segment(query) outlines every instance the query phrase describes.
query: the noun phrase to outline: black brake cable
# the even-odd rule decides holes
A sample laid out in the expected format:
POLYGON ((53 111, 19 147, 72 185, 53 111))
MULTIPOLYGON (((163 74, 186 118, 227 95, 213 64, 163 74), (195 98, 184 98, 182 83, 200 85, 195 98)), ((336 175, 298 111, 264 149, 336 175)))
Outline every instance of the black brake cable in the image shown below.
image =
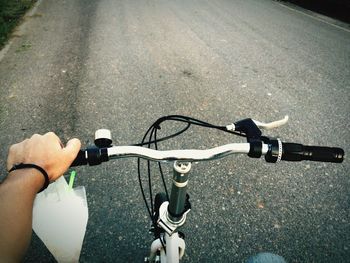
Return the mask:
MULTIPOLYGON (((161 175, 161 179, 162 179, 164 189, 166 194, 167 200, 169 200, 169 196, 167 188, 165 181, 164 175, 161 164, 162 163, 158 162, 159 171, 161 175)), ((155 149, 158 150, 157 135, 157 131, 158 129, 155 130, 155 136, 154 134, 155 140, 155 149)), ((189 128, 189 125, 188 126, 189 128)))
MULTIPOLYGON (((152 216, 154 214, 153 199, 152 189, 151 176, 151 165, 149 160, 147 160, 147 165, 148 179, 149 197, 149 198, 151 202, 151 212, 152 216)), ((154 133, 156 129, 152 129, 150 134, 149 137, 149 141, 151 141, 154 133)), ((148 146, 148 148, 151 148, 151 143, 149 143, 148 146)))
MULTIPOLYGON (((177 136, 183 133, 189 128, 191 124, 189 123, 188 123, 185 128, 184 128, 178 132, 177 132, 173 134, 159 139, 146 142, 144 142, 136 144, 130 144, 133 146, 142 146, 152 144, 159 143, 159 142, 168 140, 177 136)), ((156 130, 158 130, 157 128, 156 130)))
POLYGON ((152 124, 152 125, 146 133, 147 135, 149 131, 149 130, 153 128, 161 129, 160 128, 160 124, 166 120, 170 120, 187 123, 186 127, 181 130, 180 131, 173 134, 156 140, 157 141, 152 141, 144 142, 136 144, 132 144, 132 146, 141 146, 148 145, 149 143, 153 144, 154 143, 163 141, 168 140, 177 136, 183 133, 189 128, 191 124, 208 128, 212 128, 216 129, 232 134, 243 137, 246 137, 246 135, 242 133, 233 131, 227 130, 225 126, 219 126, 210 124, 200 120, 184 116, 178 115, 170 115, 168 116, 162 117, 152 124))
MULTIPOLYGON (((153 215, 148 204, 143 187, 142 183, 141 174, 141 168, 140 170, 141 162, 141 158, 137 158, 138 176, 138 177, 140 188, 144 202, 145 204, 150 217, 151 219, 153 215)), ((153 128, 153 126, 151 126, 147 131, 144 136, 141 143, 143 145, 148 144, 144 142, 148 134, 153 128)), ((152 203, 152 200, 151 201, 152 203)))

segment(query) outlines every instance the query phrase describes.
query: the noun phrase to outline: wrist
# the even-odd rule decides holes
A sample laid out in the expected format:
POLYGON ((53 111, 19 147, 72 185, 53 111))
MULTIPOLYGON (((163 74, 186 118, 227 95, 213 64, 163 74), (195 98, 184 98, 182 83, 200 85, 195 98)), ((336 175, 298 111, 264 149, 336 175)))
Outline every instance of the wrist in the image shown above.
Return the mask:
POLYGON ((19 164, 12 165, 14 166, 9 170, 9 172, 20 169, 25 169, 32 168, 40 172, 43 176, 45 180, 44 185, 38 193, 41 192, 47 188, 50 182, 50 181, 49 177, 46 171, 41 167, 35 164, 29 163, 19 163, 19 164))
POLYGON ((36 169, 32 168, 27 168, 23 169, 19 169, 11 171, 8 176, 8 179, 14 182, 19 183, 28 188, 33 190, 36 193, 40 191, 40 190, 43 186, 45 182, 45 180, 41 172, 36 169))

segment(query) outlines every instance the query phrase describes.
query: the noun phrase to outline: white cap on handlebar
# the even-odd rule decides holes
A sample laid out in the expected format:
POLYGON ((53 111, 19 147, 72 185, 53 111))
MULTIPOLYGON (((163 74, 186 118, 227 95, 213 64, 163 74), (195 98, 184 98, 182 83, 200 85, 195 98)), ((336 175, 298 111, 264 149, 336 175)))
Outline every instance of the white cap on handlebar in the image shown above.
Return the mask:
POLYGON ((98 129, 95 133, 95 140, 100 139, 108 139, 112 140, 111 131, 107 129, 98 129))

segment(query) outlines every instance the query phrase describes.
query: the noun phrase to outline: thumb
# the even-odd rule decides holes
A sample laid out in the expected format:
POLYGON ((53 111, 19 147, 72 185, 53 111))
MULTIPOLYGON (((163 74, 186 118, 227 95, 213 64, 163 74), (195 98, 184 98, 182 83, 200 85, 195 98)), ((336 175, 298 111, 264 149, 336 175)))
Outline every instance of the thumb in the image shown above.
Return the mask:
POLYGON ((63 150, 65 154, 67 162, 69 162, 69 165, 73 162, 77 155, 81 147, 81 143, 79 139, 75 138, 72 139, 67 142, 65 149, 64 147, 63 150))
POLYGON ((79 139, 74 138, 74 139, 69 140, 66 145, 67 146, 62 149, 60 149, 61 151, 59 155, 60 157, 54 165, 47 171, 49 175, 51 181, 53 181, 60 177, 69 167, 72 163, 76 157, 80 149, 81 145, 81 143, 79 139))

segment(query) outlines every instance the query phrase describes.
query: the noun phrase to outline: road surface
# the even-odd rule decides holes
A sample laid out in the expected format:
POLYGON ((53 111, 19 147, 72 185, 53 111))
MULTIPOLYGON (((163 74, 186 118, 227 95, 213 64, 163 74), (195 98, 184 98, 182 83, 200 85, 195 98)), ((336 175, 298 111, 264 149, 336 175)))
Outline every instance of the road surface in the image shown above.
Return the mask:
MULTIPOLYGON (((149 125, 159 117, 170 114, 184 114, 224 126, 247 116, 264 122, 290 116, 288 125, 265 134, 307 144, 344 147, 346 154, 350 149, 350 33, 347 29, 269 0, 220 0, 216 1, 194 0, 131 1, 111 0, 88 1, 79 0, 63 1, 43 0, 33 15, 26 18, 25 29, 17 33, 12 44, 0 63, 0 141, 2 148, 0 159, 3 168, 8 146, 31 135, 53 130, 64 140, 78 136, 85 145, 93 141, 94 130, 107 127, 112 130, 115 144, 128 144, 138 142, 149 125)), ((349 161, 345 160, 343 164, 305 163, 284 163, 273 165, 243 156, 194 165, 190 178, 189 189, 193 207, 183 231, 186 235, 187 248, 184 262, 242 262, 249 256, 261 251, 270 251, 284 256, 288 262, 347 262, 350 255, 350 190, 349 161)), ((80 262, 140 262, 147 253, 152 238, 148 233, 149 223, 139 190, 134 159, 123 159, 100 167, 78 168, 76 185, 83 185, 87 188, 89 207, 89 221, 81 255, 80 262)), ((196 128, 187 135, 166 144, 162 148, 203 148, 243 140, 196 128)), ((35 235, 25 262, 54 262, 52 257, 35 235)), ((160 132, 168 133, 171 128, 167 127, 160 132)), ((2 178, 7 173, 2 168, 2 178)))

